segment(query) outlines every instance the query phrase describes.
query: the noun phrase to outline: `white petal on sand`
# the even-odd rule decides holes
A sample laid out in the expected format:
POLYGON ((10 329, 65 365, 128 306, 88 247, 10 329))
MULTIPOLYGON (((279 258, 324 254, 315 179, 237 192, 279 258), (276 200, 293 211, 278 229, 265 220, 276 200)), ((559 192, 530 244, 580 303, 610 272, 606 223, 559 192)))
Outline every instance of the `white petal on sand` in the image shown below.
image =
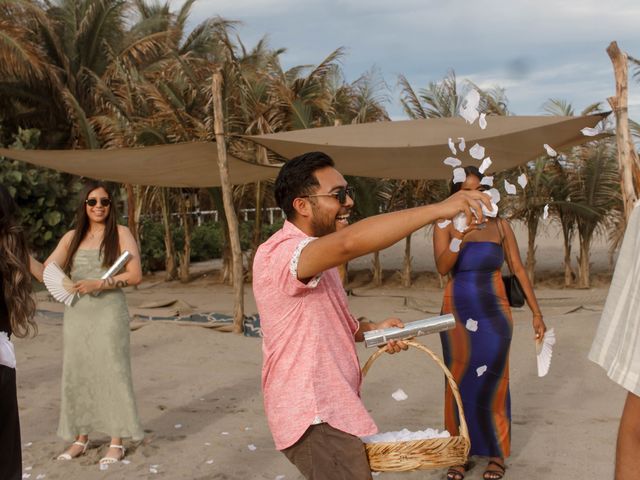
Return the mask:
POLYGON ((492 162, 490 157, 486 157, 479 168, 480 173, 484 174, 485 171, 491 166, 492 162))
POLYGON ((254 444, 250 444, 246 447, 251 451, 256 451, 257 449, 257 448, 254 444))
POLYGON ((479 114, 477 109, 479 105, 480 99, 480 95, 477 90, 473 89, 468 92, 461 106, 460 110, 460 114, 467 122, 471 124, 478 118, 479 114))
POLYGON ((479 125, 482 130, 486 129, 487 125, 486 115, 485 113, 481 113, 479 119, 479 125))
POLYGON ((476 332, 478 329, 478 322, 470 318, 469 318, 466 323, 466 327, 469 331, 476 332))
POLYGON ((557 152, 550 146, 547 144, 545 144, 543 145, 546 151, 548 156, 552 157, 556 157, 557 156, 557 152))
POLYGON ((482 376, 487 370, 487 366, 485 365, 482 366, 477 368, 476 371, 478 377, 482 376))
POLYGON ((229 432, 223 431, 222 433, 221 431, 221 435, 229 435, 229 432))
POLYGON ((452 252, 456 253, 459 252, 460 248, 460 244, 462 243, 462 240, 457 238, 452 238, 449 248, 452 252))
POLYGON ((461 151, 465 151, 466 146, 465 139, 462 137, 458 137, 459 143, 458 147, 460 150, 461 151))
POLYGON ((33 445, 33 442, 26 442, 28 443, 24 444, 25 447, 29 447, 33 445))
POLYGON ((489 195, 490 195, 492 199, 492 203, 498 204, 500 202, 501 198, 500 192, 495 188, 492 188, 484 192, 489 195))
POLYGON ((485 153, 485 148, 480 145, 476 142, 469 150, 469 154, 470 154, 472 158, 479 160, 483 158, 485 153))
POLYGON ((463 183, 466 179, 466 174, 463 168, 459 167, 453 170, 453 183, 463 183))
POLYGON ((543 217, 544 221, 545 220, 548 218, 549 214, 549 206, 548 204, 544 206, 543 217))
POLYGON ((99 469, 102 471, 108 470, 109 468, 109 464, 99 464, 99 469))
POLYGON ((494 178, 493 176, 485 176, 481 179, 480 184, 483 185, 492 187, 494 178))
POLYGON ((31 471, 33 468, 33 466, 28 466, 23 469, 26 471, 31 471))
POLYGON ((247 431, 252 430, 252 428, 250 427, 245 427, 244 430, 247 431))
POLYGON ((157 474, 158 472, 159 471, 155 468, 152 468, 152 466, 149 470, 150 473, 157 474))
POLYGON ((174 425, 175 430, 176 429, 178 429, 182 428, 182 424, 178 424, 180 423, 174 425))
POLYGON ((29 479, 31 476, 31 474, 29 473, 23 473, 22 478, 23 479, 29 479))
POLYGON ((209 442, 205 442, 204 445, 207 446, 211 446, 211 443, 209 442))
POLYGON ((46 476, 46 474, 39 474, 36 476, 36 480, 40 480, 45 478, 46 476))
POLYGON ((394 392, 393 392, 391 396, 397 401, 403 401, 407 399, 408 397, 408 395, 401 389, 399 389, 394 392))
POLYGON ((447 219, 437 223, 437 226, 442 229, 449 225, 451 222, 451 220, 447 219))
POLYGON ((454 157, 447 157, 443 162, 444 164, 455 168, 456 167, 460 166, 462 163, 460 160, 454 157))
POLYGON ((125 465, 129 465, 131 462, 131 461, 127 459, 123 459, 122 461, 121 459, 121 463, 125 465))
POLYGON ((285 475, 277 475, 274 480, 284 480, 286 478, 285 475))
POLYGON ((506 192, 511 195, 515 195, 516 193, 516 189, 515 185, 510 183, 505 179, 504 182, 504 187, 506 192))
POLYGON ((457 151, 454 143, 452 138, 449 138, 448 141, 448 145, 453 155, 457 155, 457 151))
POLYGON ((528 182, 528 180, 526 174, 522 173, 524 174, 519 175, 517 179, 518 184, 524 189, 526 186, 528 182))
POLYGON ((380 475, 381 472, 371 472, 372 477, 373 476, 376 476, 380 475))
POLYGON ((210 465, 214 463, 214 460, 212 459, 210 459, 205 462, 205 463, 210 465))
POLYGON ((586 127, 582 129, 581 132, 584 136, 595 136, 602 132, 597 128, 586 127))
POLYGON ((150 465, 150 468, 156 469, 161 465, 157 464, 154 464, 150 465))

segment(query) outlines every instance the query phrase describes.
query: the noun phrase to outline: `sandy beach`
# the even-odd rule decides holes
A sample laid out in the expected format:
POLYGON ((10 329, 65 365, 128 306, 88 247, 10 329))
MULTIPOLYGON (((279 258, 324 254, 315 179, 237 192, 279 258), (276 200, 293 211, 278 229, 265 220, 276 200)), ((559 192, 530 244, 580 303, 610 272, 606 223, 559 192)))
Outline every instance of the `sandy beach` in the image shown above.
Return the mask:
MULTIPOLYGON (((15 341, 18 363, 18 392, 21 414, 25 476, 31 479, 288 479, 301 479, 294 467, 274 448, 264 414, 260 389, 261 340, 194 325, 184 326, 169 322, 135 320, 131 338, 132 366, 138 407, 147 438, 139 444, 126 443, 128 463, 113 465, 101 472, 97 463, 106 449, 107 435, 93 436, 86 456, 68 463, 53 460, 67 445, 55 435, 59 411, 62 352, 62 317, 43 313, 38 318, 40 331, 36 338, 15 341)), ((598 281, 591 290, 563 289, 544 281, 536 290, 548 326, 555 328, 558 339, 549 376, 538 379, 529 310, 514 310, 515 328, 511 354, 511 388, 513 419, 512 455, 507 461, 507 478, 612 478, 616 432, 625 392, 606 378, 604 371, 586 359, 607 292, 607 281, 598 281)), ((379 358, 364 381, 363 399, 382 431, 442 427, 443 377, 437 366, 421 352, 416 350, 379 358), (400 387, 409 395, 407 401, 397 402, 390 395, 400 387)), ((354 273, 349 300, 353 313, 377 320, 393 315, 409 322, 438 312, 442 294, 432 273, 420 273, 411 289, 400 289, 392 274, 377 290, 366 284, 367 273, 354 273)), ((215 262, 194 266, 194 279, 190 284, 163 283, 160 275, 149 276, 138 289, 126 292, 132 309, 159 300, 176 299, 191 305, 198 311, 232 312, 232 288, 219 284, 215 262)), ((562 244, 552 234, 541 239, 538 247, 539 271, 561 272, 562 244)), ((428 233, 415 234, 414 257, 417 271, 427 271, 433 263, 428 233)), ((444 470, 403 473, 380 473, 378 479, 443 479, 444 470)), ((593 260, 596 277, 605 279, 609 276, 606 246, 600 241, 593 260)), ((385 268, 392 269, 401 261, 401 244, 382 254, 385 268)), ((427 336, 419 340, 440 355, 438 336, 427 336)), ((245 313, 257 312, 251 290, 247 284, 245 313)), ((41 309, 56 310, 43 291, 38 294, 41 309)), ((465 478, 480 480, 484 465, 482 461, 465 478)), ((371 258, 365 258, 351 264, 353 270, 367 268, 371 258)), ((363 364, 372 352, 358 344, 359 357, 363 364)), ((525 237, 517 233, 522 247, 525 237)))

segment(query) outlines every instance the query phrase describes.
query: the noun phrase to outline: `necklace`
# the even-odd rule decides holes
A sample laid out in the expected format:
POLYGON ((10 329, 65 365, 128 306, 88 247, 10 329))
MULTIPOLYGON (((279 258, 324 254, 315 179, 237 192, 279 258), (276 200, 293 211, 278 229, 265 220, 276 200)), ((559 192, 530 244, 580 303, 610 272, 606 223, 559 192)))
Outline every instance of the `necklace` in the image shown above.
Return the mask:
POLYGON ((89 231, 87 235, 88 239, 92 240, 104 234, 104 229, 101 229, 99 233, 97 232, 94 233, 94 232, 89 231))

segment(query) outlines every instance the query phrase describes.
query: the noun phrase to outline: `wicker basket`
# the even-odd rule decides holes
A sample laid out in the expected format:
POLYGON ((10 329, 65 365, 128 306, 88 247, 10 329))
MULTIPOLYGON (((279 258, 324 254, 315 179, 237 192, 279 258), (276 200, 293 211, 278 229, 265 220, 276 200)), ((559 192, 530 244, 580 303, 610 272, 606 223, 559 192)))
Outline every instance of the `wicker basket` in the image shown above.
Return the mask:
MULTIPOLYGON (((408 471, 447 467, 466 463, 470 447, 470 439, 458 387, 450 372, 444 364, 436 355, 423 345, 415 341, 405 341, 408 345, 424 352, 432 358, 444 372, 451 388, 458 407, 460 425, 459 429, 460 435, 446 438, 438 438, 408 441, 371 443, 365 445, 370 465, 372 471, 408 471)), ((376 351, 368 360, 362 369, 362 376, 366 375, 374 361, 385 352, 385 347, 376 351)))

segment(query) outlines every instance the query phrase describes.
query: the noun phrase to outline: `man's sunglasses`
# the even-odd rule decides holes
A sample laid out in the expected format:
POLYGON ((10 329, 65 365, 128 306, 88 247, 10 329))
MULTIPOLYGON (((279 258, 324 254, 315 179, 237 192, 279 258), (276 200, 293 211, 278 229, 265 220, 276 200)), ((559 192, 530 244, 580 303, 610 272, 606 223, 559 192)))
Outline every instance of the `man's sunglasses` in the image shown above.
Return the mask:
MULTIPOLYGON (((85 204, 91 207, 95 207, 98 203, 98 199, 94 198, 90 198, 86 200, 85 199, 85 204)), ((111 205, 111 200, 108 198, 100 198, 100 205, 104 207, 107 207, 111 205)))
POLYGON ((337 191, 329 193, 319 194, 312 194, 301 196, 300 198, 314 197, 325 196, 333 196, 338 200, 341 205, 345 205, 347 201, 347 196, 351 197, 351 199, 355 199, 355 190, 351 185, 346 187, 340 187, 337 191))

